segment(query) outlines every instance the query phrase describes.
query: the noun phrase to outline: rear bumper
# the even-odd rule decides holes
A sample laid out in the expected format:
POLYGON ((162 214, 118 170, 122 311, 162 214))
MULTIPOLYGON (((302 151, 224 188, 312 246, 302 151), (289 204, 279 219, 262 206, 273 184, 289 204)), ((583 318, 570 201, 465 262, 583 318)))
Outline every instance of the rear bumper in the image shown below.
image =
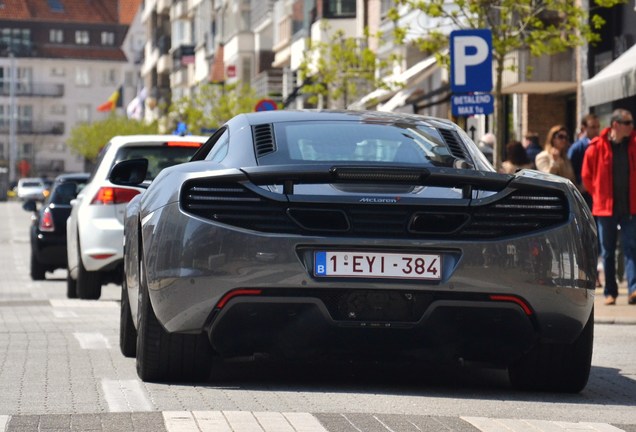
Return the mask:
POLYGON ((45 233, 36 234, 36 237, 31 239, 32 250, 39 263, 46 266, 51 269, 64 268, 67 264, 67 250, 66 235, 62 236, 45 233))
POLYGON ((333 300, 325 296, 315 297, 247 296, 235 297, 220 310, 216 310, 209 321, 206 330, 213 347, 222 356, 248 356, 259 353, 265 353, 286 358, 328 356, 332 354, 368 358, 403 356, 433 361, 445 362, 459 360, 481 362, 502 366, 512 363, 535 344, 539 338, 537 322, 533 314, 529 314, 517 303, 509 301, 494 301, 483 295, 449 295, 442 293, 420 293, 413 296, 412 292, 393 292, 393 299, 382 298, 374 292, 365 298, 344 294, 331 305, 325 303, 333 300))

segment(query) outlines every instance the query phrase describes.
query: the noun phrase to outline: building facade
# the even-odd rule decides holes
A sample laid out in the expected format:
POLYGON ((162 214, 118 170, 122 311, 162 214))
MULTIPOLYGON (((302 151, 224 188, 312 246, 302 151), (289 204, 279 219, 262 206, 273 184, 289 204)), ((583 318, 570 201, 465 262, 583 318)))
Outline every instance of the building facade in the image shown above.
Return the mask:
POLYGON ((134 96, 136 69, 134 65, 134 46, 126 47, 124 43, 130 25, 141 0, 120 2, 116 0, 34 0, 30 1, 6 0, 0 10, 0 129, 2 133, 0 140, 0 164, 9 168, 11 182, 26 176, 52 177, 62 172, 83 171, 85 167, 83 158, 72 153, 65 143, 70 131, 81 122, 91 122, 109 114, 96 111, 97 107, 107 100, 121 87, 123 102, 134 96))

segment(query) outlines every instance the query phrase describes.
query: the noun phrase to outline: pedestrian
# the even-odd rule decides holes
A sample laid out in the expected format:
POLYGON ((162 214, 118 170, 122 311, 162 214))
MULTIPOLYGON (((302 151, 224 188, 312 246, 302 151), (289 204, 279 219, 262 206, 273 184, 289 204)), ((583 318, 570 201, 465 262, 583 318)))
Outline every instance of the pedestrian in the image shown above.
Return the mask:
POLYGON ((581 120, 581 131, 580 138, 571 145, 567 154, 573 167, 576 181, 576 186, 578 187, 591 210, 592 206, 592 198, 583 185, 581 177, 581 170, 583 162, 583 158, 591 140, 600 134, 600 123, 598 117, 594 114, 588 114, 581 120))
POLYGON ((481 138, 478 143, 478 147, 491 164, 493 163, 493 155, 496 137, 493 133, 485 133, 481 138))
POLYGON ((533 169, 533 164, 527 155, 526 151, 521 142, 517 141, 512 141, 507 144, 506 149, 507 159, 502 163, 501 172, 509 174, 513 174, 521 169, 533 169))
POLYGON ((522 144, 525 149, 526 153, 532 164, 534 169, 536 168, 535 161, 536 157, 542 150, 542 149, 539 143, 539 139, 537 134, 533 132, 527 132, 524 137, 522 144))
POLYGON ((592 213, 596 218, 601 249, 601 256, 605 273, 605 283, 604 292, 606 305, 614 305, 618 296, 618 289, 616 277, 615 262, 617 237, 620 225, 620 235, 623 248, 628 290, 628 303, 632 305, 636 304, 636 132, 634 132, 633 117, 629 110, 617 109, 612 114, 609 128, 604 129, 599 136, 593 139, 585 153, 582 168, 582 181, 592 197, 592 213))
POLYGON ((538 154, 535 159, 535 164, 538 170, 544 172, 558 175, 568 179, 574 183, 576 181, 573 168, 567 156, 567 152, 570 143, 567 130, 563 125, 555 125, 549 130, 544 147, 543 151, 538 154))

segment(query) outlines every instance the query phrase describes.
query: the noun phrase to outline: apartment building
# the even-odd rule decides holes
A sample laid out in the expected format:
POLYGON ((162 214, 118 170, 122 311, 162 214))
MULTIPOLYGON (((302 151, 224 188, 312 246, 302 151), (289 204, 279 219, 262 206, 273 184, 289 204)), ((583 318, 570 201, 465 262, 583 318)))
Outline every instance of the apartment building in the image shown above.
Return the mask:
POLYGON ((105 102, 121 87, 123 105, 134 96, 136 85, 135 59, 142 60, 134 44, 139 45, 139 38, 125 39, 141 0, 3 0, 0 9, 0 132, 0 164, 9 168, 11 181, 24 176, 41 176, 52 177, 62 172, 85 170, 85 162, 82 157, 72 153, 65 143, 70 131, 81 122, 91 122, 110 114, 98 112, 97 107, 105 102))

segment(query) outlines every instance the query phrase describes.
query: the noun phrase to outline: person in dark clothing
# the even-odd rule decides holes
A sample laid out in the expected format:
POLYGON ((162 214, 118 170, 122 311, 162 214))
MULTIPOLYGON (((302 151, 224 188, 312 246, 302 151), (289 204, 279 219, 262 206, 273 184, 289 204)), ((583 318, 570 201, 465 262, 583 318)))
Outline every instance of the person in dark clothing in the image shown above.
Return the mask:
POLYGON ((539 138, 537 134, 532 132, 528 132, 524 137, 522 144, 525 149, 526 153, 534 168, 536 168, 535 161, 537 155, 543 150, 539 142, 539 138))
POLYGON ((633 117, 629 110, 617 109, 612 114, 609 128, 604 129, 599 136, 592 140, 584 156, 582 170, 582 180, 585 187, 592 197, 592 213, 596 218, 601 249, 601 256, 605 273, 605 285, 604 292, 606 305, 614 305, 618 296, 615 265, 615 253, 619 225, 624 255, 628 289, 628 304, 636 304, 636 134, 634 130, 633 117))
POLYGON ((583 163, 584 154, 588 147, 591 140, 599 135, 600 129, 600 123, 598 117, 594 114, 588 114, 581 120, 581 133, 578 140, 573 143, 568 150, 568 157, 570 160, 575 173, 576 185, 578 187, 591 210, 592 206, 592 198, 583 185, 581 177, 581 171, 583 163))

